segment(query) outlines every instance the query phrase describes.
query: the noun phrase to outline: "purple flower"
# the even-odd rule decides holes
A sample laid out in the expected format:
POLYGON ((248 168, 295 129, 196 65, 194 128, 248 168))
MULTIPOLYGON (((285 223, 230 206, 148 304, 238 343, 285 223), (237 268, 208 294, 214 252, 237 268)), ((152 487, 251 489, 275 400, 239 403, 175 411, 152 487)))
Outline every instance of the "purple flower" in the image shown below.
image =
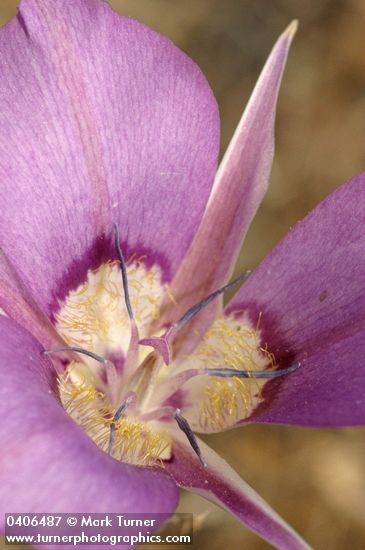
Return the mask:
POLYGON ((232 512, 251 529, 280 549, 301 549, 309 547, 229 466, 193 434, 226 430, 248 422, 279 423, 312 426, 349 426, 364 423, 365 411, 363 354, 365 349, 364 174, 353 179, 330 196, 293 229, 242 286, 224 309, 223 293, 249 225, 266 190, 273 154, 273 129, 277 95, 295 25, 291 25, 275 45, 216 176, 219 130, 217 107, 207 83, 197 67, 170 42, 137 22, 117 15, 101 0, 22 0, 17 17, 0 32, 1 117, 0 148, 1 207, 0 306, 6 314, 0 317, 1 413, 0 501, 2 512, 174 512, 178 485, 198 492, 232 512))

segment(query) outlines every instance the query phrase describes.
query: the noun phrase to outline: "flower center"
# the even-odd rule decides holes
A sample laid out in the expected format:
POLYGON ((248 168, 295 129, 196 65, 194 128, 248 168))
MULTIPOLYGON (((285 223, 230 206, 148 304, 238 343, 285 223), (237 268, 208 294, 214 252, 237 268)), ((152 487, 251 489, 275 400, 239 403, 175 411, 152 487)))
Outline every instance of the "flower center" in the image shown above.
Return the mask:
POLYGON ((69 294, 56 315, 56 328, 68 346, 44 352, 49 354, 63 350, 70 354, 70 362, 64 373, 59 376, 59 396, 65 410, 88 434, 101 449, 119 460, 139 465, 160 464, 171 456, 173 431, 179 429, 183 431, 202 464, 205 464, 193 431, 212 432, 228 428, 250 415, 262 399, 262 387, 268 379, 286 374, 298 368, 299 364, 277 371, 274 357, 261 342, 259 323, 254 328, 244 312, 218 317, 191 355, 170 363, 174 335, 209 302, 228 288, 246 277, 247 273, 225 287, 216 291, 188 310, 181 319, 157 336, 150 333, 159 315, 159 308, 166 294, 171 296, 162 280, 161 270, 156 265, 147 269, 142 258, 131 258, 126 264, 119 246, 117 227, 115 235, 119 262, 109 262, 88 273, 87 281, 69 294))

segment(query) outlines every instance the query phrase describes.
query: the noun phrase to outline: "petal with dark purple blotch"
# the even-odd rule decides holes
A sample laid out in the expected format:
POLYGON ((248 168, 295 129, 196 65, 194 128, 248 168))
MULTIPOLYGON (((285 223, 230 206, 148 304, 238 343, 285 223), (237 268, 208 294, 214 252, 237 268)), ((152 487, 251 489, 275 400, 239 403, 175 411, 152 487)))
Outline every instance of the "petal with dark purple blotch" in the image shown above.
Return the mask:
POLYGON ((36 300, 46 313, 73 288, 85 280, 87 270, 110 258, 115 253, 112 243, 113 223, 118 223, 123 244, 129 253, 148 254, 150 262, 160 262, 167 280, 174 274, 197 229, 208 198, 215 172, 219 142, 219 122, 216 104, 205 78, 195 64, 168 40, 130 18, 119 16, 102 0, 57 0, 22 0, 18 16, 0 31, 0 95, 2 108, 0 113, 1 245, 36 300))
POLYGON ((262 311, 261 336, 275 354, 278 364, 283 367, 298 361, 302 363, 301 368, 287 376, 266 384, 263 393, 264 401, 249 420, 259 422, 273 422, 289 424, 327 426, 350 426, 365 423, 365 398, 363 389, 365 382, 365 295, 364 291, 365 271, 365 174, 363 173, 342 186, 321 203, 302 221, 297 224, 251 276, 229 304, 227 311, 244 310, 254 318, 262 311))

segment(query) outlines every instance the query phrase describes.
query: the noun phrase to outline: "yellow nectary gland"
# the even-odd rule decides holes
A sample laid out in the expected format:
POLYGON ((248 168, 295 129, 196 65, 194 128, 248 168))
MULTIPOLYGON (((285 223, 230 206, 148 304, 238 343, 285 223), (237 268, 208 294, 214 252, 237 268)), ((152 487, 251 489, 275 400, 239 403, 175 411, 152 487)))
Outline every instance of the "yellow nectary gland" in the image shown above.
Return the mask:
MULTIPOLYGON (((64 408, 74 421, 81 426, 90 437, 103 451, 108 452, 110 433, 113 417, 115 412, 110 404, 106 403, 106 397, 104 393, 96 390, 92 383, 85 381, 77 375, 73 375, 70 371, 59 378, 59 395, 64 408)), ((115 424, 115 436, 111 453, 114 458, 130 464, 147 466, 159 463, 170 454, 171 441, 166 431, 153 431, 146 423, 140 422, 136 419, 130 418, 126 415, 120 418, 115 424)), ((75 372, 75 363, 71 371, 75 372)))

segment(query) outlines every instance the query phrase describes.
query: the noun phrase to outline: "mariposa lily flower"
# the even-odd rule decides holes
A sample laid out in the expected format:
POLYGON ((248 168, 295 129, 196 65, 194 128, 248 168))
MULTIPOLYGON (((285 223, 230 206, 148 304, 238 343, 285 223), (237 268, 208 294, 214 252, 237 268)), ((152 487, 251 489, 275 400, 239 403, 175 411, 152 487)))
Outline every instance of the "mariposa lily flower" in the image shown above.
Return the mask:
POLYGON ((364 257, 364 175, 357 177, 340 188, 294 228, 241 287, 226 308, 222 301, 244 236, 266 190, 274 149, 273 129, 277 95, 295 25, 291 25, 276 42, 216 176, 219 130, 217 107, 207 83, 196 65, 166 39, 137 22, 116 14, 100 0, 22 0, 18 15, 0 33, 1 114, 0 137, 1 218, 0 305, 6 315, 0 317, 1 408, 1 511, 34 512, 174 512, 177 500, 177 485, 195 491, 229 510, 251 529, 280 549, 301 549, 309 547, 231 468, 195 435, 226 430, 250 422, 279 423, 312 426, 348 426, 363 423, 365 412, 363 351, 365 346, 364 257))

